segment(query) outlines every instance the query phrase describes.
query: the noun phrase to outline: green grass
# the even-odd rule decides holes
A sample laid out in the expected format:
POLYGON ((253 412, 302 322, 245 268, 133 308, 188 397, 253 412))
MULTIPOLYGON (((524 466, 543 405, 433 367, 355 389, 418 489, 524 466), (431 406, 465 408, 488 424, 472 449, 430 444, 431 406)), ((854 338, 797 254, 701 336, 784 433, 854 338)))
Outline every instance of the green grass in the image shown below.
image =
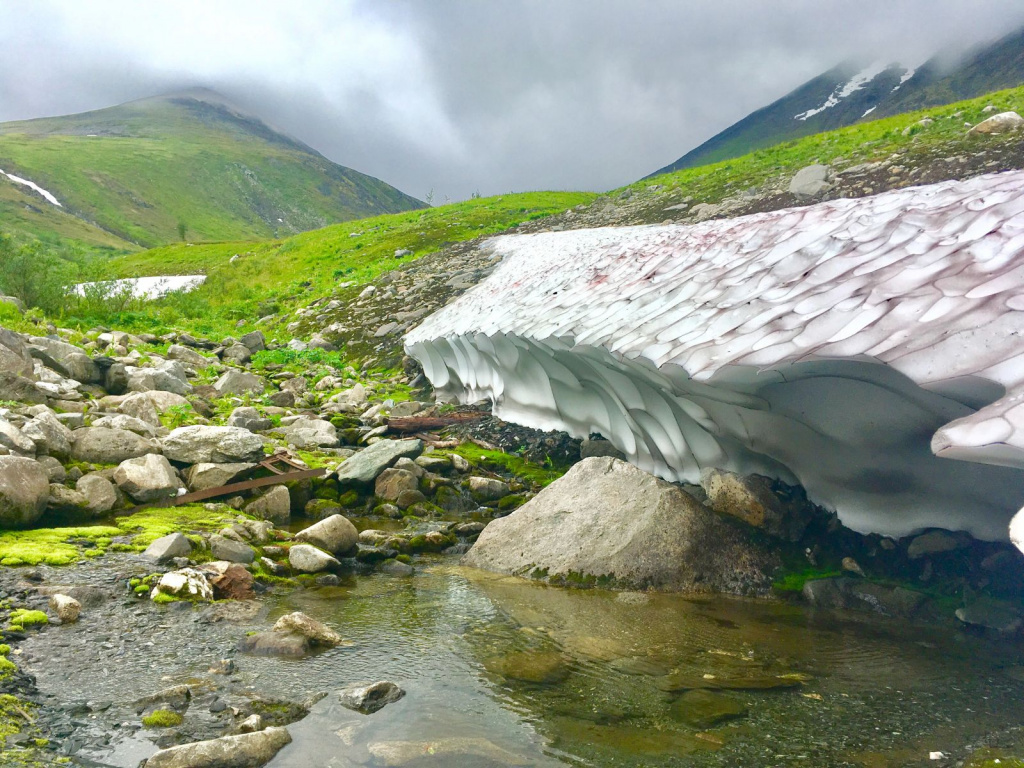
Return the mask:
POLYGON ((10 623, 24 627, 49 624, 49 620, 45 612, 37 610, 17 609, 10 613, 9 618, 10 623))
POLYGON ((142 718, 142 724, 148 728, 161 728, 174 727, 181 724, 184 719, 182 715, 176 712, 169 710, 158 709, 147 715, 142 718))
POLYGON ((335 164, 306 147, 268 129, 263 124, 197 101, 183 103, 158 98, 78 115, 2 124, 0 128, 0 168, 28 178, 54 194, 64 207, 63 211, 5 181, 0 184, 0 210, 7 215, 30 204, 43 213, 4 221, 14 229, 23 228, 37 235, 43 230, 100 246, 128 249, 182 240, 179 223, 183 224, 187 241, 199 241, 271 237, 310 229, 358 217, 419 207, 423 204, 376 179, 335 164))
POLYGON ((567 468, 543 467, 518 456, 497 451, 486 450, 472 443, 463 443, 452 451, 473 463, 491 471, 506 472, 532 485, 544 487, 558 479, 564 474, 567 468))
POLYGON ((783 143, 736 158, 665 174, 640 181, 623 188, 640 192, 652 185, 663 185, 658 196, 667 199, 674 192, 694 198, 694 203, 716 203, 728 196, 763 184, 770 179, 791 175, 801 168, 814 163, 832 164, 841 159, 850 165, 888 159, 897 152, 907 154, 905 165, 913 164, 915 157, 926 157, 938 150, 944 157, 970 153, 986 143, 1018 140, 1013 134, 993 137, 969 137, 964 122, 975 124, 992 115, 981 111, 991 103, 999 110, 1024 113, 1024 86, 988 94, 978 98, 868 122, 783 143), (935 121, 926 127, 917 124, 926 116, 935 121))
MULTIPOLYGON (((101 323, 129 331, 160 333, 176 327, 211 336, 236 335, 252 329, 256 319, 268 314, 279 314, 335 292, 339 283, 350 282, 361 285, 409 260, 434 252, 448 244, 505 231, 520 222, 550 215, 593 200, 590 193, 544 192, 507 195, 467 201, 427 210, 385 215, 336 225, 281 240, 168 246, 119 257, 109 262, 111 277, 204 273, 208 281, 198 290, 150 303, 141 311, 77 318, 81 325, 101 323), (411 249, 414 255, 396 260, 393 252, 400 249, 411 249), (242 329, 235 328, 239 319, 245 323, 242 329)), ((358 295, 358 286, 341 295, 347 301, 358 295)))

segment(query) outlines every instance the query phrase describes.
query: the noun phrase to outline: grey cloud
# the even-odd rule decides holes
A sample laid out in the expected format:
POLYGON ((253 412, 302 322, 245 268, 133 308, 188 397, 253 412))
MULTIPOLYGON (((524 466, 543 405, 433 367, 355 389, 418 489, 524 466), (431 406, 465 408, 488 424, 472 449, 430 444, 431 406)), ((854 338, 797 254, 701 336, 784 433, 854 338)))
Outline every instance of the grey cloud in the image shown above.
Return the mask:
POLYGON ((711 2, 581 0, 490 2, 455 0, 341 3, 311 0, 288 12, 282 4, 241 2, 150 4, 42 2, 29 4, 0 0, 0 120, 86 110, 192 85, 212 87, 340 163, 381 178, 420 198, 433 188, 437 200, 528 189, 607 189, 633 180, 670 161, 739 118, 846 58, 877 58, 914 65, 934 53, 996 38, 1024 24, 1024 9, 1017 0, 788 1, 734 0, 711 2))

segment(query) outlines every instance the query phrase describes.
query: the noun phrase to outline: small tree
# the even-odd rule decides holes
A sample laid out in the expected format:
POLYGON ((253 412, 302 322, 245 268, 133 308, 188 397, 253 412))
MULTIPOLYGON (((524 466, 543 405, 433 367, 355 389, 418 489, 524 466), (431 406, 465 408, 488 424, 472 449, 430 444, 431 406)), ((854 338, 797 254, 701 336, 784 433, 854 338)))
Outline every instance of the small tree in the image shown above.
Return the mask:
POLYGON ((426 195, 424 199, 428 206, 433 207, 434 197, 434 190, 430 189, 426 195))
POLYGON ((177 225, 177 232, 180 240, 183 242, 186 240, 187 228, 187 224, 183 219, 179 219, 177 225))

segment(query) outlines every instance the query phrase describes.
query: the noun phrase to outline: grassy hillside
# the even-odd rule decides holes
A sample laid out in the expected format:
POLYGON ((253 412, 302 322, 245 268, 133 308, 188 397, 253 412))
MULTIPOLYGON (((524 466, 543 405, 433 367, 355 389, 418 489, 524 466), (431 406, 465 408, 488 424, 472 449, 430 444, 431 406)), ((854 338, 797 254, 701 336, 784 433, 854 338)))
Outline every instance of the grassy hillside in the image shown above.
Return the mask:
POLYGON ((174 326, 187 328, 197 333, 221 336, 234 332, 237 321, 245 321, 247 327, 263 315, 282 312, 331 293, 342 282, 364 283, 406 261, 437 251, 446 245, 506 230, 523 221, 544 217, 593 200, 594 194, 567 192, 518 193, 474 200, 419 211, 379 216, 340 224, 278 240, 168 246, 119 257, 109 263, 111 277, 204 273, 209 277, 205 285, 194 292, 151 303, 139 311, 130 311, 111 316, 82 318, 82 322, 101 321, 129 330, 158 332, 174 326), (393 254, 405 248, 413 253, 397 259, 393 254))
POLYGON ((0 124, 0 169, 33 181, 56 196, 65 208, 57 209, 34 192, 0 178, 0 213, 13 229, 44 237, 54 232, 93 245, 131 248, 133 244, 153 246, 181 240, 181 226, 188 241, 201 241, 277 237, 366 216, 421 208, 425 205, 378 180, 334 163, 302 144, 279 133, 206 91, 144 100, 78 115, 0 124), (27 204, 41 213, 23 214, 27 204))

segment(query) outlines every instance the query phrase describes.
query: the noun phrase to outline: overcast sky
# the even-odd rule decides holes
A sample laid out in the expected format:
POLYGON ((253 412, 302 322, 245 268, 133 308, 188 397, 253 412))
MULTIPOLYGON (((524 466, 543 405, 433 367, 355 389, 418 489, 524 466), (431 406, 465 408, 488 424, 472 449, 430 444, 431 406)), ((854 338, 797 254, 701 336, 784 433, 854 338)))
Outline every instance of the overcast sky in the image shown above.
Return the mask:
POLYGON ((0 0, 0 121, 79 112, 195 85, 213 88, 337 162, 376 176, 421 199, 433 189, 435 201, 534 189, 607 189, 628 183, 672 161, 733 122, 847 58, 875 58, 915 65, 935 52, 997 38, 1024 24, 1022 0, 345 0, 239 1, 0 0))

